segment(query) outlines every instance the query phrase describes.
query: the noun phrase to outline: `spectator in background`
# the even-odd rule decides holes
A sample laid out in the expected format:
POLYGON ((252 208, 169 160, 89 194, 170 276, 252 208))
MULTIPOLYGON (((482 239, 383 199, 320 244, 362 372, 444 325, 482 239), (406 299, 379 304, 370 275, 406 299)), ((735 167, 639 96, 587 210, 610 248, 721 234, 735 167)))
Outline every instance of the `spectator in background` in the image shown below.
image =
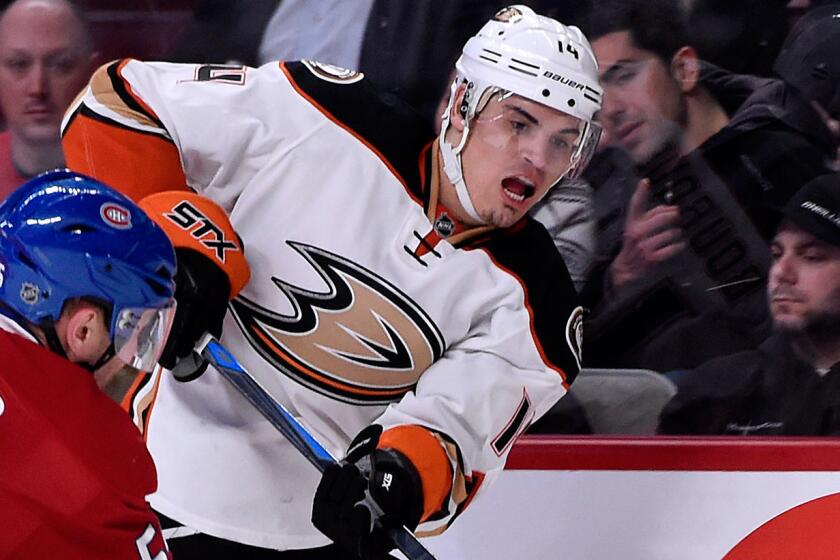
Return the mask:
POLYGON ((785 435, 840 435, 840 176, 833 174, 819 177, 802 188, 785 208, 784 219, 771 244, 773 264, 770 270, 767 295, 774 324, 774 334, 757 349, 714 360, 677 378, 679 391, 663 412, 659 430, 664 433, 695 434, 785 435))
POLYGON ((695 366, 717 356, 752 347, 766 336, 769 323, 762 289, 770 259, 765 240, 775 229, 775 215, 768 210, 782 207, 799 186, 828 170, 825 161, 832 148, 815 143, 803 132, 820 120, 806 104, 791 105, 781 82, 731 74, 702 64, 686 33, 682 9, 672 0, 605 0, 594 3, 586 33, 592 38, 605 95, 600 120, 614 149, 605 152, 588 175, 595 189, 595 207, 598 218, 598 258, 582 295, 593 311, 587 327, 587 364, 592 367, 639 367, 661 371, 695 366))
POLYGON ((7 130, 0 134, 0 200, 5 199, 16 187, 27 179, 43 171, 62 166, 64 161, 60 143, 60 125, 63 113, 88 80, 95 66, 97 58, 89 32, 79 11, 67 0, 18 0, 8 6, 0 18, 0 108, 6 120, 7 130))
MULTIPOLYGON (((810 102, 814 109, 820 116, 825 126, 810 130, 815 135, 829 136, 836 145, 840 145, 840 3, 813 9, 793 29, 775 63, 774 70, 796 93, 801 95, 810 102)), ((840 169, 840 148, 835 161, 835 168, 840 169)))

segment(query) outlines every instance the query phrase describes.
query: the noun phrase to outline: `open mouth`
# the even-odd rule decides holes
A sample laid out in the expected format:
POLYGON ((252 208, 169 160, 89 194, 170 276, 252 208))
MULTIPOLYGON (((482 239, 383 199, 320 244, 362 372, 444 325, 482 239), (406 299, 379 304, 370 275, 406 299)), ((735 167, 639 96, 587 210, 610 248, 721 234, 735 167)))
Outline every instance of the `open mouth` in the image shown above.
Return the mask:
POLYGON ((523 177, 518 176, 514 177, 508 177, 502 180, 502 190, 508 198, 515 202, 520 203, 533 195, 535 190, 535 187, 529 179, 523 177))

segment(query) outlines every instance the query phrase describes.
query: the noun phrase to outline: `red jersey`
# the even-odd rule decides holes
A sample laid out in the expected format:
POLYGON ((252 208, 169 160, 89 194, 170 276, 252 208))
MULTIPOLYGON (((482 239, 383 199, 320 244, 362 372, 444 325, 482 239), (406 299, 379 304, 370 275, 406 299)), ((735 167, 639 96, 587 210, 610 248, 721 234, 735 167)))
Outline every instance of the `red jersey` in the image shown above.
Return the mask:
POLYGON ((0 558, 11 560, 59 558, 66 560, 130 559, 159 560, 169 559, 157 519, 146 500, 146 495, 154 491, 157 484, 155 468, 141 436, 124 411, 99 390, 91 374, 33 342, 8 319, 0 316, 0 507, 0 558))

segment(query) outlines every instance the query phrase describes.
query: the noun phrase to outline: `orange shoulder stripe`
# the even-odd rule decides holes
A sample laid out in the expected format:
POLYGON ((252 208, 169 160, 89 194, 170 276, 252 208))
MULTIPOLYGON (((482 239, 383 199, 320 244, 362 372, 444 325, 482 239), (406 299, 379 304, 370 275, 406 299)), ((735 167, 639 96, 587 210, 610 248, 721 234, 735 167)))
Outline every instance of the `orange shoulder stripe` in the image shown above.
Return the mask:
POLYGON ((178 150, 172 142, 160 136, 144 133, 101 121, 85 114, 80 109, 66 128, 62 141, 67 166, 75 171, 91 176, 119 190, 137 202, 152 193, 168 190, 186 190, 186 179, 182 169, 178 150))

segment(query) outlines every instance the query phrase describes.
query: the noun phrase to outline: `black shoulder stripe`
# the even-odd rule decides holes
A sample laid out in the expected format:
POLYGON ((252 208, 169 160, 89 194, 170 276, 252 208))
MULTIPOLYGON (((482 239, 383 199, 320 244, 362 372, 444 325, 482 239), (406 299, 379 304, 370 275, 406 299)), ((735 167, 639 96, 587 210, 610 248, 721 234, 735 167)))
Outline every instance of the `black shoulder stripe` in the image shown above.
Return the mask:
POLYGON ((101 122, 108 125, 130 131, 134 133, 156 137, 166 141, 174 145, 173 140, 164 134, 150 131, 133 128, 95 112, 82 103, 77 110, 72 114, 64 131, 69 130, 71 124, 76 118, 79 115, 101 122))
POLYGON ((295 87, 319 107, 328 112, 327 116, 349 130, 380 154, 400 177, 408 189, 418 198, 422 200, 422 194, 419 157, 423 148, 433 140, 434 134, 423 120, 407 105, 393 95, 381 92, 366 78, 346 81, 330 80, 320 77, 303 62, 287 62, 283 64, 295 87))
POLYGON ((129 91, 123 79, 119 74, 118 69, 121 61, 116 61, 108 66, 107 71, 109 77, 114 91, 126 105, 133 110, 145 116, 162 129, 166 128, 156 115, 152 114, 141 105, 129 91))
POLYGON ((73 112, 69 117, 65 126, 61 127, 60 133, 60 137, 63 139, 67 131, 75 120, 77 116, 81 113, 84 107, 84 103, 80 103, 79 105, 73 112))
POLYGON ((517 277, 523 284, 532 315, 533 327, 537 339, 548 362, 564 374, 567 383, 572 383, 580 368, 578 361, 579 349, 573 340, 569 341, 569 326, 579 313, 580 301, 564 262, 544 226, 527 217, 525 222, 514 230, 491 238, 478 247, 487 251, 496 262, 517 277))

